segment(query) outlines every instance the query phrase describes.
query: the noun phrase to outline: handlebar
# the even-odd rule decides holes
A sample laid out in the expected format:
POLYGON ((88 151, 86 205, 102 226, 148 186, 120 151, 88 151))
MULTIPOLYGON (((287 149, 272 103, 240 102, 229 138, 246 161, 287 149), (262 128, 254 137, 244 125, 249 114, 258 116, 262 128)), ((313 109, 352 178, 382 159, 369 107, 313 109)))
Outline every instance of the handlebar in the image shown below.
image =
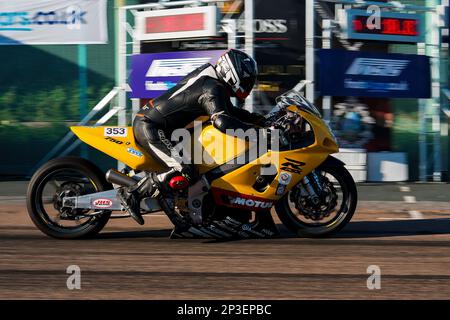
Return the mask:
MULTIPOLYGON (((310 80, 302 80, 294 86, 291 90, 301 94, 300 91, 308 84, 310 84, 314 82, 310 80)), ((277 105, 267 114, 265 116, 266 119, 269 120, 278 114, 278 113, 281 109, 281 108, 278 102, 277 105)))

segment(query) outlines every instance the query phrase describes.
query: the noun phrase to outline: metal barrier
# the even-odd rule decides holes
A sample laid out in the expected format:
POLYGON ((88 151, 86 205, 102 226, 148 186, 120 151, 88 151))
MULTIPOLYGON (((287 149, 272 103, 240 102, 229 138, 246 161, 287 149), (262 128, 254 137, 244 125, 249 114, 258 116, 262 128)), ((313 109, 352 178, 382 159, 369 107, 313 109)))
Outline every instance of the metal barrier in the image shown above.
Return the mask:
MULTIPOLYGON (((103 98, 97 103, 94 107, 76 126, 82 126, 86 125, 89 121, 106 107, 120 92, 125 90, 116 86, 103 98)), ((69 142, 74 136, 73 132, 69 131, 59 142, 59 143, 48 152, 45 157, 43 157, 31 171, 30 175, 46 162, 48 161, 61 151, 69 142)), ((111 108, 107 113, 96 122, 92 126, 97 126, 102 125, 105 123, 120 111, 123 110, 123 107, 116 106, 111 108)), ((81 142, 80 140, 76 140, 70 144, 67 148, 60 153, 61 156, 67 155, 75 149, 81 142)))

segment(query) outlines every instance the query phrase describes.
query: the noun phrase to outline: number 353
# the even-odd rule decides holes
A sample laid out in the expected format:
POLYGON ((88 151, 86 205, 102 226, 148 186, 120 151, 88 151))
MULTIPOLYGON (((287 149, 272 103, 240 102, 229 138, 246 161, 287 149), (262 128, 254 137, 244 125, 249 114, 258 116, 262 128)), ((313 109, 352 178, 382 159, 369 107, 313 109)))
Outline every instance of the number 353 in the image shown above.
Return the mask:
POLYGON ((128 129, 129 128, 119 127, 105 127, 104 130, 104 136, 115 137, 127 137, 128 129))

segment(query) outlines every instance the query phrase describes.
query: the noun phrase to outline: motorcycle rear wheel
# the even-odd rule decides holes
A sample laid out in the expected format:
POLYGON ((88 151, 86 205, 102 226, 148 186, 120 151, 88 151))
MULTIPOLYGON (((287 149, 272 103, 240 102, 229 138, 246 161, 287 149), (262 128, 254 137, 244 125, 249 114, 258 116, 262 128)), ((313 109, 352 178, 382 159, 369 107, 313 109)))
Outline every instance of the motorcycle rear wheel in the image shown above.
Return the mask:
POLYGON ((340 191, 342 195, 338 195, 337 198, 341 203, 340 207, 335 209, 334 217, 327 221, 310 221, 308 224, 308 219, 304 220, 304 212, 292 205, 292 190, 276 203, 275 209, 278 216, 284 225, 291 231, 302 237, 324 237, 329 236, 339 231, 346 226, 351 219, 355 211, 357 203, 357 191, 355 183, 352 177, 348 171, 344 166, 322 166, 316 169, 317 174, 327 176, 331 176, 336 189, 340 191))
POLYGON ((29 216, 38 229, 47 235, 59 239, 74 239, 90 237, 101 231, 108 221, 112 211, 104 210, 91 216, 86 215, 88 212, 78 209, 67 214, 62 211, 62 193, 65 196, 75 196, 108 190, 112 188, 110 184, 106 182, 103 172, 92 163, 84 159, 76 157, 64 157, 51 160, 38 169, 32 178, 29 184, 27 194, 27 207, 29 216), (66 215, 63 219, 60 217, 66 215), (68 224, 76 224, 73 226, 68 224))

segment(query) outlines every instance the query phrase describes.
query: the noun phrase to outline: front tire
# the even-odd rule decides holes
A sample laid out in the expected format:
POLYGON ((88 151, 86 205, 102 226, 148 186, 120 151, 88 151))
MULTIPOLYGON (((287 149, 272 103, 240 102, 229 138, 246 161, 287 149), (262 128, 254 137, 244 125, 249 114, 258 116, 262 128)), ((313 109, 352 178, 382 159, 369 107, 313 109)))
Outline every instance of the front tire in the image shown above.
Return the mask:
MULTIPOLYGON (((306 216, 304 212, 296 206, 292 206, 292 200, 296 201, 298 199, 293 199, 297 193, 292 194, 294 189, 287 194, 276 204, 275 208, 278 216, 285 226, 291 231, 302 237, 324 237, 329 236, 337 232, 347 225, 351 219, 355 211, 357 203, 357 191, 355 183, 352 177, 348 171, 343 165, 333 166, 322 165, 315 170, 318 175, 331 176, 336 188, 340 188, 342 195, 337 196, 333 201, 337 200, 341 200, 341 205, 335 209, 335 216, 327 221, 312 221, 308 224, 309 220, 303 221, 302 219, 306 216)), ((330 181, 327 177, 328 183, 330 181)), ((331 187, 333 190, 335 187, 331 187)))
POLYGON ((103 172, 92 163, 84 159, 76 157, 64 157, 51 160, 38 169, 32 178, 29 184, 27 194, 27 205, 28 213, 34 224, 44 233, 49 236, 60 239, 74 239, 90 237, 101 231, 108 221, 112 211, 102 211, 98 215, 86 216, 87 212, 76 208, 69 213, 63 212, 64 208, 61 208, 61 199, 65 196, 75 196, 108 190, 111 189, 111 185, 106 182, 103 172), (83 215, 85 221, 81 223, 81 216, 83 215), (74 226, 67 226, 68 223, 76 225, 74 226), (65 215, 62 220, 60 216, 65 215))

